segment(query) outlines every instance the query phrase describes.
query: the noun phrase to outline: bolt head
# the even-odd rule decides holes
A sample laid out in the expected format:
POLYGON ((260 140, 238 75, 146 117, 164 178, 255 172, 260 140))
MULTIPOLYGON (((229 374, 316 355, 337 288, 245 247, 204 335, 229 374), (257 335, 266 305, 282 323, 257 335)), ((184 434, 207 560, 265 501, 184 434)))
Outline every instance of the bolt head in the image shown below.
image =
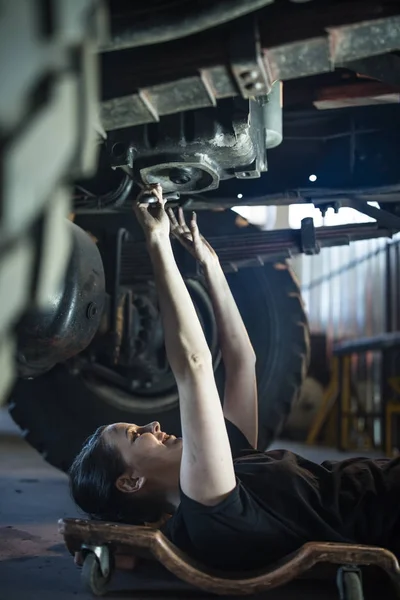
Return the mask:
POLYGON ((86 311, 86 315, 88 319, 94 319, 97 314, 97 307, 95 303, 94 302, 90 302, 87 307, 86 311))
POLYGON ((183 185, 189 183, 191 180, 191 175, 185 169, 179 168, 175 168, 171 170, 169 177, 171 181, 172 182, 178 185, 183 185))

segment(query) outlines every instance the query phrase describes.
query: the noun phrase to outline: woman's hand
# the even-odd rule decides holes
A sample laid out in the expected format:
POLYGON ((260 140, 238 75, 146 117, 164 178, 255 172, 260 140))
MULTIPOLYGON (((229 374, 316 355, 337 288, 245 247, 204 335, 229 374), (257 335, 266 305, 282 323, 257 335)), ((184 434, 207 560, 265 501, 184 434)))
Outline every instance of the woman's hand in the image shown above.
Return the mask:
POLYGON ((182 208, 178 209, 178 221, 172 209, 167 210, 171 225, 171 235, 180 242, 203 267, 218 262, 218 257, 214 250, 204 237, 200 234, 197 223, 196 213, 193 211, 189 227, 186 223, 182 208))
POLYGON ((170 229, 170 223, 164 207, 165 203, 162 194, 162 188, 160 184, 145 187, 138 195, 134 204, 134 211, 139 222, 142 227, 147 238, 151 238, 154 234, 156 236, 160 234, 169 237, 170 229), (151 196, 156 197, 156 202, 148 202, 151 196))

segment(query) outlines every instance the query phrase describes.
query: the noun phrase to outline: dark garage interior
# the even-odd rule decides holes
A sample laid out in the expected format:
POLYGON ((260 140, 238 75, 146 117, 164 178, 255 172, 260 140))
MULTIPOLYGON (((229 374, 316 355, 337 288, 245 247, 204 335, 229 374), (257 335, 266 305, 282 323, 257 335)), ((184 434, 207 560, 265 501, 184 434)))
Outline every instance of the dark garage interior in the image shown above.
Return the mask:
POLYGON ((28 2, 5 3, 0 15, 0 61, 3 84, 0 105, 0 600, 107 597, 170 598, 252 597, 267 600, 314 599, 357 600, 398 597, 400 593, 400 425, 400 183, 398 166, 400 122, 400 5, 392 0, 205 0, 196 3, 185 0, 96 0, 28 2))

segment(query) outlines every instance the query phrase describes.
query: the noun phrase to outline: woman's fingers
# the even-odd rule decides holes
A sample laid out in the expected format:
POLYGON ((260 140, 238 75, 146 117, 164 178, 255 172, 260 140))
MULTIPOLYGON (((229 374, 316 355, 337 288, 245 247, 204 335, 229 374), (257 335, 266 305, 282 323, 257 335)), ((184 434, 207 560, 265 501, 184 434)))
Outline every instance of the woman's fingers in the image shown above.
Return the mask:
POLYGON ((171 208, 168 208, 167 211, 168 216, 170 220, 173 230, 179 228, 179 225, 174 212, 171 208))
POLYGON ((179 207, 178 210, 178 217, 180 228, 181 226, 184 230, 187 227, 185 219, 184 214, 182 207, 179 207))
POLYGON ((191 234, 193 241, 193 245, 196 257, 200 261, 202 261, 204 252, 203 244, 198 227, 197 222, 197 215, 193 211, 190 223, 190 228, 191 234))
POLYGON ((149 202, 145 202, 135 201, 133 206, 133 210, 135 214, 139 221, 139 222, 143 223, 145 221, 146 217, 146 213, 148 213, 149 202))
POLYGON ((179 207, 178 211, 179 217, 179 222, 182 232, 186 233, 190 233, 190 230, 187 224, 185 219, 184 214, 182 207, 179 207))
POLYGON ((162 186, 159 184, 158 183, 154 189, 154 194, 156 197, 158 201, 158 204, 162 207, 164 207, 165 203, 165 200, 162 193, 162 186))
POLYGON ((192 216, 190 224, 190 230, 195 244, 201 242, 200 235, 197 223, 197 214, 194 212, 192 212, 192 216))
POLYGON ((160 184, 150 184, 152 185, 147 185, 142 188, 139 193, 136 199, 137 202, 140 202, 142 198, 151 195, 155 195, 157 198, 160 192, 162 196, 162 189, 160 184))
POLYGON ((156 194, 155 189, 156 191, 156 186, 148 186, 141 189, 135 200, 133 204, 133 209, 136 214, 139 218, 143 215, 144 217, 144 213, 148 211, 149 205, 149 195, 156 194))
POLYGON ((191 228, 197 228, 198 230, 197 221, 197 215, 195 211, 192 212, 191 221, 191 228))
POLYGON ((139 210, 143 212, 148 209, 149 205, 149 202, 144 199, 137 201, 134 204, 134 208, 139 210))
POLYGON ((162 188, 160 184, 153 184, 143 188, 139 193, 134 204, 134 209, 139 208, 142 210, 146 210, 150 207, 158 207, 163 208, 165 204, 165 200, 162 193, 162 188), (150 202, 151 197, 155 198, 157 202, 150 202))
POLYGON ((183 212, 181 206, 178 210, 178 220, 173 210, 170 208, 167 209, 167 213, 171 223, 172 228, 171 231, 172 235, 181 241, 182 243, 186 241, 190 241, 191 237, 191 232, 189 228, 186 223, 183 212))

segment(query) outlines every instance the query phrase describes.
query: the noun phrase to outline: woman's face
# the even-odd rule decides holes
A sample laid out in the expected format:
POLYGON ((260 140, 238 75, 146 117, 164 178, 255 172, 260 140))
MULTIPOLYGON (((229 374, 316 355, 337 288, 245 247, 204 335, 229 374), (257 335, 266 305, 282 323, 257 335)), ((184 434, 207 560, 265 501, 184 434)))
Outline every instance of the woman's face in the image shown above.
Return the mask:
POLYGON ((127 473, 116 484, 121 491, 138 491, 146 482, 163 480, 169 471, 175 471, 180 465, 182 454, 182 439, 162 432, 158 422, 152 422, 144 426, 140 426, 130 423, 116 423, 108 426, 102 433, 103 441, 118 450, 127 466, 127 473))

